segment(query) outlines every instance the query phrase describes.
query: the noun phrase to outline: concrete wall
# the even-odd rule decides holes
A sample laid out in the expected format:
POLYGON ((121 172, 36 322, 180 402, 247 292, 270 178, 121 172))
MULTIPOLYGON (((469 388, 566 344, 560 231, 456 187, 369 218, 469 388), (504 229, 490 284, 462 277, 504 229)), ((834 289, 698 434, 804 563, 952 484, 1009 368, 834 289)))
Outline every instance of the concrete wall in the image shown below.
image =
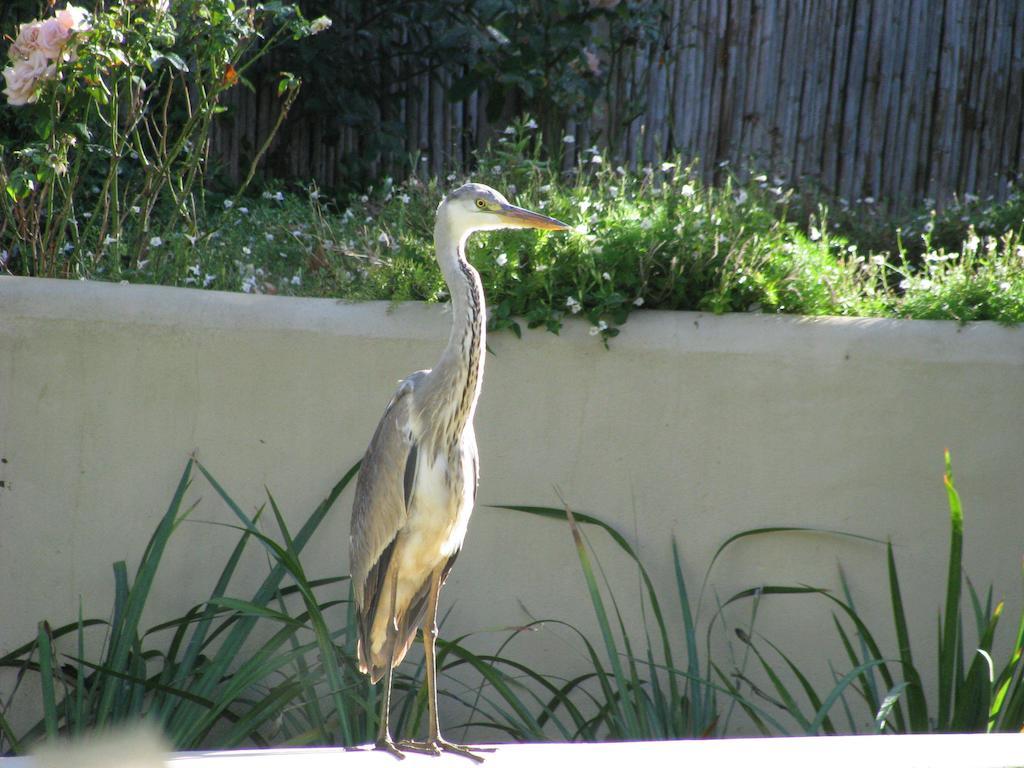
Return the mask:
MULTIPOLYGON (((1014 611, 1022 604, 1019 568, 1024 540, 1024 331, 985 324, 638 312, 606 351, 582 324, 570 323, 559 337, 542 332, 493 336, 477 426, 483 471, 478 506, 466 547, 443 595, 443 610, 453 607, 444 634, 477 631, 476 648, 489 651, 529 615, 594 627, 582 577, 565 525, 487 508, 492 504, 568 504, 613 522, 637 546, 677 620, 669 540, 676 537, 694 594, 715 548, 731 533, 766 524, 834 528, 895 541, 918 661, 930 669, 948 540, 941 451, 950 448, 966 510, 966 570, 980 587, 992 582, 1014 611)), ((149 287, 6 278, 0 280, 0 596, 0 654, 31 638, 37 620, 70 621, 82 596, 86 615, 106 615, 112 600, 111 562, 125 557, 133 569, 192 451, 248 509, 263 503, 267 486, 296 527, 362 453, 398 378, 435 362, 450 322, 444 307, 305 300, 149 287)), ((834 588, 841 561, 861 607, 884 639, 891 637, 882 546, 822 536, 780 535, 734 545, 714 569, 701 620, 714 613, 713 599, 759 583, 806 583, 834 588)), ((207 594, 235 536, 198 520, 232 521, 209 487, 197 481, 190 493, 201 505, 171 543, 147 620, 179 614, 207 594)), ((771 597, 761 607, 758 626, 811 669, 825 674, 829 657, 842 666, 843 655, 821 600, 771 597)), ((565 674, 584 667, 583 652, 569 633, 551 625, 514 641, 517 654, 541 670, 565 674)), ((350 490, 308 550, 307 571, 316 577, 346 572, 350 490)), ((636 573, 598 534, 590 535, 629 618, 638 615, 636 573)), ((724 640, 716 634, 718 660, 731 669, 724 640)), ((245 572, 254 581, 266 564, 255 557, 245 572)))

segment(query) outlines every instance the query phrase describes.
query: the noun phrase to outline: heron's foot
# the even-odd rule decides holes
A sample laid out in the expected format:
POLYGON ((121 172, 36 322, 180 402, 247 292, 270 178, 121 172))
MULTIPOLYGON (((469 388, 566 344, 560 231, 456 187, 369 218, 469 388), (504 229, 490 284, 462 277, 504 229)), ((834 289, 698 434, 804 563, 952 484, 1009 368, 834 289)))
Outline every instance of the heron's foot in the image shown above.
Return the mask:
POLYGON ((374 749, 386 752, 390 754, 398 760, 403 760, 405 756, 397 744, 389 736, 387 737, 378 739, 374 745, 374 749))
POLYGON ((406 751, 428 754, 437 756, 445 752, 462 756, 479 763, 484 762, 484 757, 476 753, 483 752, 494 752, 495 748, 471 747, 454 744, 438 736, 421 742, 415 741, 403 741, 399 743, 399 748, 406 751))

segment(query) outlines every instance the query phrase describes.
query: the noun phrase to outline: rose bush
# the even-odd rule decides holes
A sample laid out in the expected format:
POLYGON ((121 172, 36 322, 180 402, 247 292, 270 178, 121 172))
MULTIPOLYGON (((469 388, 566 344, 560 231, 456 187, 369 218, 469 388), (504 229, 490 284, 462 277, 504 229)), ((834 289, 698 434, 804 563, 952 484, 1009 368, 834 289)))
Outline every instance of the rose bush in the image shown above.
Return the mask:
POLYGON ((68 45, 74 34, 88 28, 88 13, 83 9, 69 4, 63 9, 56 11, 53 17, 20 25, 18 35, 8 52, 10 63, 3 71, 6 87, 3 91, 12 106, 20 106, 38 101, 40 81, 57 77, 57 60, 74 58, 68 45))
MULTIPOLYGON (((229 0, 126 0, 102 4, 93 16, 70 3, 48 18, 22 23, 8 53, 9 65, 4 70, 6 104, 14 109, 4 118, 18 129, 0 140, 0 206, 0 250, 6 253, 5 264, 23 274, 88 277, 100 273, 116 277, 122 268, 142 261, 161 230, 194 231, 206 171, 206 148, 214 118, 223 111, 223 94, 238 83, 246 84, 245 72, 282 40, 301 38, 329 25, 329 20, 307 21, 295 7, 281 2, 251 3, 229 0)), ((283 95, 299 86, 296 79, 282 72, 283 95)))

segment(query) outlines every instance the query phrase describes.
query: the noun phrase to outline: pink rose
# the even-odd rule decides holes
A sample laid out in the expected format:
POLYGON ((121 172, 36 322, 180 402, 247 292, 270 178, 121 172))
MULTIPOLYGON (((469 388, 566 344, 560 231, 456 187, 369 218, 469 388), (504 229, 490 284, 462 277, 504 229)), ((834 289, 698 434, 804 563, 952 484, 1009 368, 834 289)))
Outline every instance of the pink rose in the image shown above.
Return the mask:
POLYGON ((68 34, 89 29, 88 18, 88 12, 82 8, 67 4, 65 8, 56 12, 55 18, 65 30, 68 34))
POLYGON ((71 32, 56 18, 50 18, 41 23, 36 40, 37 49, 51 59, 57 59, 70 36, 71 32))
POLYGON ((20 25, 18 35, 16 39, 9 49, 9 55, 11 59, 26 58, 34 51, 38 49, 38 38, 42 22, 34 21, 20 25))
POLYGON ((38 84, 40 80, 54 77, 56 73, 56 67, 42 51, 36 50, 31 52, 27 58, 16 60, 13 65, 3 70, 3 75, 8 86, 2 92, 7 96, 9 105, 18 106, 35 102, 38 98, 38 84))

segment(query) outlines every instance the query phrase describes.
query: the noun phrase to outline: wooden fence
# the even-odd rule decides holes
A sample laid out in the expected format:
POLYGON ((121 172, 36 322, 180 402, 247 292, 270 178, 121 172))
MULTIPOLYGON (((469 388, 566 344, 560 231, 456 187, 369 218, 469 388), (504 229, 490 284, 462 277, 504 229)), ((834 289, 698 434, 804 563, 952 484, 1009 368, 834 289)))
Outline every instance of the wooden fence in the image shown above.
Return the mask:
MULTIPOLYGON (((662 0, 664 10, 658 38, 602 61, 605 95, 588 118, 561 126, 576 137, 576 151, 595 142, 610 161, 636 167, 660 162, 676 153, 697 161, 710 182, 729 170, 759 169, 791 182, 810 177, 826 191, 848 199, 871 197, 904 206, 929 198, 940 204, 963 194, 1002 198, 1024 171, 1024 3, 1020 0, 662 0)), ((403 149, 394 155, 373 157, 373 171, 401 174, 408 153, 419 153, 434 173, 467 166, 472 152, 502 126, 490 126, 481 107, 489 95, 482 90, 457 103, 445 98, 454 74, 440 66, 418 76, 404 97, 391 97, 385 111, 406 126, 403 149)), ((366 130, 289 119, 268 155, 275 173, 332 187, 342 181, 347 158, 365 156, 366 130)), ((212 150, 234 178, 244 173, 247 158, 276 120, 279 103, 273 87, 231 94, 233 110, 217 131, 212 150)))

